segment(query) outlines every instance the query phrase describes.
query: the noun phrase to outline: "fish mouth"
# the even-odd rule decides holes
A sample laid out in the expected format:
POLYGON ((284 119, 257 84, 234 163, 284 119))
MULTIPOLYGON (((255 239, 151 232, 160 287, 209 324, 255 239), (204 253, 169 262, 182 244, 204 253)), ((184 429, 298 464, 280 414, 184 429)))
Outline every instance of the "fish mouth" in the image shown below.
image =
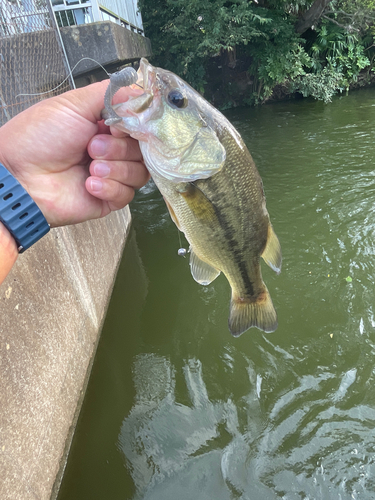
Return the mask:
POLYGON ((158 118, 163 112, 163 108, 157 105, 160 103, 160 92, 156 84, 158 78, 157 71, 146 59, 141 58, 138 71, 133 70, 134 74, 126 68, 120 72, 110 76, 110 84, 106 92, 104 101, 105 105, 105 109, 102 113, 106 125, 111 126, 116 124, 120 129, 130 134, 133 133, 135 138, 139 140, 145 140, 143 134, 140 130, 148 120, 158 118), (112 105, 112 99, 114 95, 122 86, 128 86, 132 92, 124 102, 116 105, 112 105), (125 83, 134 77, 133 82, 125 83))
POLYGON ((154 67, 144 58, 141 58, 139 68, 137 73, 138 77, 136 84, 137 85, 143 88, 145 92, 149 92, 152 90, 156 80, 156 72, 154 67))
POLYGON ((160 81, 160 76, 157 68, 151 65, 146 58, 141 58, 138 71, 137 72, 137 81, 135 85, 143 89, 143 95, 134 98, 128 105, 128 112, 137 115, 143 115, 142 121, 160 118, 163 113, 163 108, 160 104, 162 96, 160 81))

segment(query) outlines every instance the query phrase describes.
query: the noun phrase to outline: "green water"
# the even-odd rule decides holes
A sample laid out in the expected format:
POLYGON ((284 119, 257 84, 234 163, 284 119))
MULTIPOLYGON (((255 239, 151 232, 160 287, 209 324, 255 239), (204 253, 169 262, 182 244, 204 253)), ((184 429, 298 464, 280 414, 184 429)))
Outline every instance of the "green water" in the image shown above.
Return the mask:
POLYGON ((177 256, 179 236, 158 193, 150 183, 138 195, 132 207, 134 222, 130 240, 126 247, 58 500, 230 500, 311 499, 311 500, 375 499, 375 161, 375 88, 340 97, 330 105, 306 100, 234 111, 227 114, 244 137, 264 181, 268 209, 283 250, 283 271, 278 277, 264 264, 263 274, 278 313, 279 327, 274 334, 264 334, 254 328, 235 340, 227 330, 230 289, 223 275, 206 288, 196 284, 190 276, 188 260, 177 256))

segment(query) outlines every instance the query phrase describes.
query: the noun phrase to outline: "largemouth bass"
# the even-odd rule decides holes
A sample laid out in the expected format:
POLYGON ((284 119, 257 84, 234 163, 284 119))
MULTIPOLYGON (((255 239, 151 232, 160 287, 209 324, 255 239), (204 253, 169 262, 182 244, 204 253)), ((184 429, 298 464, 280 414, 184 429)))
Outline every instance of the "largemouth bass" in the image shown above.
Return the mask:
POLYGON ((228 280, 232 290, 229 319, 229 331, 237 337, 253 326, 267 332, 273 332, 277 327, 277 316, 268 290, 262 279, 260 264, 260 256, 278 274, 281 269, 281 251, 278 239, 272 227, 266 205, 262 181, 252 158, 240 135, 227 119, 178 76, 166 70, 154 67, 142 58, 138 72, 129 67, 112 77, 105 99, 106 110, 103 114, 107 124, 123 130, 139 141, 145 163, 153 179, 163 196, 173 221, 184 234, 190 245, 190 265, 193 278, 200 284, 208 285, 222 272, 228 280), (111 103, 114 93, 123 85, 135 83, 143 89, 143 93, 130 98, 127 102, 114 107, 111 103))

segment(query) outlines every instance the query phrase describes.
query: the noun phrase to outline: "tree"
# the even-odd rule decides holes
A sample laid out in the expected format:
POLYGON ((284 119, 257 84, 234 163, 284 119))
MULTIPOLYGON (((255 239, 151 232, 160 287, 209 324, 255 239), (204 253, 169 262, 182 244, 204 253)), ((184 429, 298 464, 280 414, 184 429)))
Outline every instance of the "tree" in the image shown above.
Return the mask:
POLYGON ((333 0, 315 0, 313 4, 304 12, 302 14, 298 20, 295 27, 297 33, 302 34, 307 30, 316 24, 320 19, 324 13, 328 5, 333 0))
POLYGON ((151 38, 154 56, 153 62, 180 75, 194 87, 217 104, 230 106, 253 102, 263 102, 270 98, 276 85, 292 88, 328 101, 337 89, 346 88, 357 79, 359 72, 370 65, 370 59, 375 61, 375 46, 371 30, 375 9, 375 0, 313 0, 205 0, 140 0, 146 35, 151 38), (366 54, 366 49, 374 47, 374 55, 366 54), (329 84, 327 92, 322 89, 329 84))

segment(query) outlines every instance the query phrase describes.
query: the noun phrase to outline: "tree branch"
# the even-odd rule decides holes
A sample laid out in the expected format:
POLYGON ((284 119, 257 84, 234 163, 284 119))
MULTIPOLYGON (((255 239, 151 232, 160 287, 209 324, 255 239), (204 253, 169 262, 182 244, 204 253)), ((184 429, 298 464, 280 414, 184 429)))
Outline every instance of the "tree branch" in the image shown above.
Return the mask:
POLYGON ((304 12, 297 22, 295 26, 296 32, 300 34, 304 33, 308 29, 312 27, 322 16, 327 6, 332 0, 315 0, 314 2, 308 10, 304 12))
POLYGON ((333 10, 331 11, 326 11, 325 13, 326 15, 333 14, 340 14, 344 16, 352 18, 353 16, 353 14, 351 14, 347 13, 342 10, 333 10))
POLYGON ((355 28, 352 26, 349 27, 346 25, 341 24, 335 20, 324 14, 321 17, 330 21, 340 27, 350 32, 355 31, 359 32, 360 30, 357 28, 355 28))

